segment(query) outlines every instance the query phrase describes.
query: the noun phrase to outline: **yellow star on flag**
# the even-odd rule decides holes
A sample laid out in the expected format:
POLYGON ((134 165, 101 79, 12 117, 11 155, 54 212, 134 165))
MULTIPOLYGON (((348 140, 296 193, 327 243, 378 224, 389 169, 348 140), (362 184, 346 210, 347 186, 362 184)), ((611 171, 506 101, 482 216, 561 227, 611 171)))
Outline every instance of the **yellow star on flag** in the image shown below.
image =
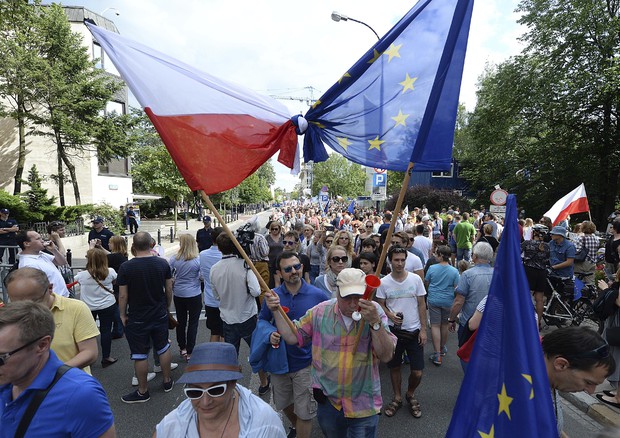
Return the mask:
POLYGON ((368 140, 370 146, 369 150, 376 149, 380 151, 381 149, 381 145, 386 142, 383 140, 379 140, 379 136, 378 135, 372 140, 368 140))
POLYGON ((367 62, 370 64, 372 64, 382 55, 375 49, 373 49, 373 58, 367 62))
POLYGON ((321 102, 319 98, 312 106, 313 109, 317 107, 321 102))
POLYGON ((396 46, 392 43, 390 46, 383 54, 389 56, 388 62, 390 62, 391 61, 393 57, 398 57, 400 58, 399 50, 402 45, 403 44, 396 46))
POLYGON ((342 75, 340 79, 338 81, 339 85, 341 83, 343 79, 348 78, 350 78, 351 77, 349 73, 347 71, 346 73, 342 75))
POLYGON ((499 415, 504 411, 510 420, 511 418, 509 407, 513 400, 513 398, 509 397, 506 391, 506 388, 504 383, 502 387, 502 391, 498 396, 499 402, 500 404, 498 412, 498 416, 499 415))
POLYGON ((346 150, 347 150, 348 146, 352 144, 347 138, 343 138, 337 137, 338 142, 340 146, 346 150))
POLYGON ((485 433, 481 431, 478 431, 478 432, 482 438, 494 438, 494 425, 493 425, 490 430, 489 433, 485 433))
POLYGON ((318 128, 323 129, 326 127, 321 123, 317 121, 312 121, 309 123, 315 124, 318 128))
POLYGON ((414 90, 414 84, 417 79, 417 77, 411 78, 407 72, 405 80, 399 83, 403 88, 402 94, 403 93, 409 89, 414 90))
MULTIPOLYGON (((531 386, 532 382, 532 379, 531 375, 526 374, 522 374, 522 375, 530 384, 531 386)), ((529 400, 530 398, 530 400, 534 398, 534 389, 532 387, 530 394, 529 400)))
POLYGON ((404 114, 403 115, 402 110, 399 109, 399 113, 397 116, 393 117, 391 117, 396 123, 395 127, 396 125, 397 127, 400 123, 401 125, 406 127, 406 123, 405 122, 406 120, 409 116, 409 114, 404 114))

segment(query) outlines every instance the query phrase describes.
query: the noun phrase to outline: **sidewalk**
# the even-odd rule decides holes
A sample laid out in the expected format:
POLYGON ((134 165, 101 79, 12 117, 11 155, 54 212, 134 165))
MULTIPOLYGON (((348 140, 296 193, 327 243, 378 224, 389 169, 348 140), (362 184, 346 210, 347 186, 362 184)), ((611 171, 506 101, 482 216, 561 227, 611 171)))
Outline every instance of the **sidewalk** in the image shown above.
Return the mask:
MULTIPOLYGON (((202 222, 192 219, 187 222, 188 230, 185 229, 185 221, 177 220, 177 236, 173 242, 170 242, 170 229, 173 225, 173 221, 165 221, 143 220, 138 231, 145 231, 151 233, 152 237, 157 239, 157 229, 161 230, 161 245, 165 252, 165 257, 168 258, 176 252, 179 248, 178 236, 185 234, 190 234, 195 237, 197 231, 204 226, 202 222)), ((63 242, 66 248, 71 250, 73 260, 72 265, 74 268, 85 267, 85 255, 89 248, 87 234, 86 234, 65 239, 63 242)), ((227 224, 229 228, 234 231, 254 215, 240 215, 238 220, 227 224)), ((266 210, 258 214, 261 224, 267 220, 272 211, 266 210)), ((126 235, 128 245, 128 249, 132 246, 133 235, 126 235)))
MULTIPOLYGON (((561 396, 577 408, 596 421, 604 425, 620 427, 620 409, 617 409, 600 401, 593 395, 588 394, 585 392, 580 392, 578 393, 561 393, 561 396)), ((603 390, 610 390, 614 388, 606 381, 604 383, 596 388, 596 393, 602 393, 603 390)))

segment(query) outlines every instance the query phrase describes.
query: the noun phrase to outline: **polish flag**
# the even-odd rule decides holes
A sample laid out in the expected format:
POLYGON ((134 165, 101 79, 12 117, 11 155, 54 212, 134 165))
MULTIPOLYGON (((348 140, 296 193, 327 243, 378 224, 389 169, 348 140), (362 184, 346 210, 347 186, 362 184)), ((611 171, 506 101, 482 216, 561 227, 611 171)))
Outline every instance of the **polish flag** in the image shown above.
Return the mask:
POLYGON ((553 205, 553 207, 543 215, 550 218, 554 226, 571 214, 585 212, 589 212, 589 208, 584 183, 563 197, 553 205))
POLYGON ((255 171, 280 149, 278 161, 292 169, 299 160, 295 127, 290 120, 289 110, 281 102, 240 86, 221 80, 155 50, 90 23, 86 25, 113 63, 154 125, 167 149, 191 190, 202 190, 207 194, 214 194, 235 187, 255 171))

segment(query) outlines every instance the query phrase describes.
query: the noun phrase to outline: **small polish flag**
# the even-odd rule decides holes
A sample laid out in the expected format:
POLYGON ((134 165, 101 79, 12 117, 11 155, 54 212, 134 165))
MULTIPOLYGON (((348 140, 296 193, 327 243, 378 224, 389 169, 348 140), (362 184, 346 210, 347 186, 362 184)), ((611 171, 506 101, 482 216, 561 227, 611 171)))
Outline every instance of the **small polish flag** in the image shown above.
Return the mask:
POLYGON ((576 213, 588 212, 589 208, 584 183, 563 197, 553 205, 553 207, 543 215, 550 218, 554 226, 558 224, 562 220, 566 219, 568 215, 576 213))

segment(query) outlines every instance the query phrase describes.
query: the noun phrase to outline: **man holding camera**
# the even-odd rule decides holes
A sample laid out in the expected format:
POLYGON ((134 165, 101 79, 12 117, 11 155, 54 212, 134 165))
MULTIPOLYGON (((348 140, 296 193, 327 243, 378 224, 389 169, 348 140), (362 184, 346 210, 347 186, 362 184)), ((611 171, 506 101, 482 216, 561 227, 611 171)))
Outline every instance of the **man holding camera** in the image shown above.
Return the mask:
POLYGON ((115 234, 108 229, 104 227, 104 220, 101 216, 96 216, 91 222, 93 227, 90 231, 88 237, 89 242, 95 240, 95 247, 104 249, 108 252, 110 251, 109 246, 109 242, 110 238, 115 234))

